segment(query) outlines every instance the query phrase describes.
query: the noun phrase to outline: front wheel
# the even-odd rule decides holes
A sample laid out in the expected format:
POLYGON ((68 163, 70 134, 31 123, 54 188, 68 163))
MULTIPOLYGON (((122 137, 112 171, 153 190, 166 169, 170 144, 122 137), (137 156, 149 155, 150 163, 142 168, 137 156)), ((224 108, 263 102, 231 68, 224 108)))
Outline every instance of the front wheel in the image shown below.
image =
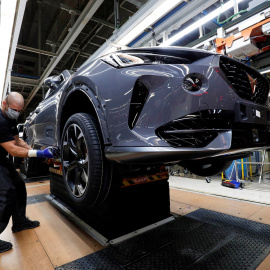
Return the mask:
POLYGON ((71 116, 68 120, 64 128, 61 145, 61 155, 64 181, 69 195, 72 200, 76 205, 89 207, 95 204, 99 203, 105 199, 109 191, 111 178, 110 175, 110 165, 104 155, 102 139, 98 124, 93 116, 85 113, 78 113, 71 116))

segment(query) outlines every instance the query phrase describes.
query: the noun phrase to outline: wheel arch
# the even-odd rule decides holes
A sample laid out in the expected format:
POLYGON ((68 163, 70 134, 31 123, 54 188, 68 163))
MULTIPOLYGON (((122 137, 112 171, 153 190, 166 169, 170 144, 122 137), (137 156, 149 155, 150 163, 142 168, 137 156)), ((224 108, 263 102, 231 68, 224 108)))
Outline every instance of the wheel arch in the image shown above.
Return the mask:
POLYGON ((58 145, 60 145, 62 134, 65 124, 71 115, 78 113, 88 113, 92 115, 92 116, 96 118, 99 124, 103 139, 104 144, 106 145, 110 144, 110 138, 105 117, 103 112, 102 107, 91 88, 87 84, 80 82, 75 82, 69 86, 68 90, 64 94, 61 102, 60 102, 58 118, 59 119, 58 126, 58 145))

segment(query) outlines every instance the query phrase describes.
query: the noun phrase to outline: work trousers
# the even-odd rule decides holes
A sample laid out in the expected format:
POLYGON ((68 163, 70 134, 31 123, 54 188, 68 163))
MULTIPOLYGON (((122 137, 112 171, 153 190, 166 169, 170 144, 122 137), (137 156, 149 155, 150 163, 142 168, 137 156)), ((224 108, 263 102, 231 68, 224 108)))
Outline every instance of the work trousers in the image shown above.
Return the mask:
POLYGON ((17 226, 25 218, 26 212, 27 193, 25 184, 23 180, 19 174, 16 170, 12 162, 7 158, 3 159, 0 159, 0 235, 4 231, 8 224, 10 217, 12 216, 13 225, 17 226))

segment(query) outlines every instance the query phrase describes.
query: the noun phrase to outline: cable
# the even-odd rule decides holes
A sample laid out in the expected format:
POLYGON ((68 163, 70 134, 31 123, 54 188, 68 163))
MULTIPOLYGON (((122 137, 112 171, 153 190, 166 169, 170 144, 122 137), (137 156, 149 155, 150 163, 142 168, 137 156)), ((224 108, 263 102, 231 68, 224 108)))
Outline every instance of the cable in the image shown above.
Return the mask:
POLYGON ((221 7, 220 12, 217 19, 217 23, 219 24, 223 24, 225 23, 236 16, 241 14, 248 11, 246 10, 248 9, 240 11, 233 15, 228 18, 222 22, 219 21, 221 13, 222 13, 223 1, 221 3, 221 7))

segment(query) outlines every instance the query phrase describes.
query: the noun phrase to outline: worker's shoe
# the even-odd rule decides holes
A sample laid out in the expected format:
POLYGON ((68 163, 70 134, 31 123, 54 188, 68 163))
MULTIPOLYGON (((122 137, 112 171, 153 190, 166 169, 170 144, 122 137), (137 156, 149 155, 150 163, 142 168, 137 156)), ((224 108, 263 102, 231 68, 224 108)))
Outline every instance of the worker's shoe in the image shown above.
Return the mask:
POLYGON ((36 228, 36 227, 40 226, 40 222, 38 221, 33 221, 26 217, 25 218, 19 225, 13 225, 12 228, 13 233, 15 233, 23 230, 36 228))
POLYGON ((0 253, 6 252, 7 251, 11 249, 12 249, 12 244, 9 242, 5 242, 7 241, 0 240, 0 253))

